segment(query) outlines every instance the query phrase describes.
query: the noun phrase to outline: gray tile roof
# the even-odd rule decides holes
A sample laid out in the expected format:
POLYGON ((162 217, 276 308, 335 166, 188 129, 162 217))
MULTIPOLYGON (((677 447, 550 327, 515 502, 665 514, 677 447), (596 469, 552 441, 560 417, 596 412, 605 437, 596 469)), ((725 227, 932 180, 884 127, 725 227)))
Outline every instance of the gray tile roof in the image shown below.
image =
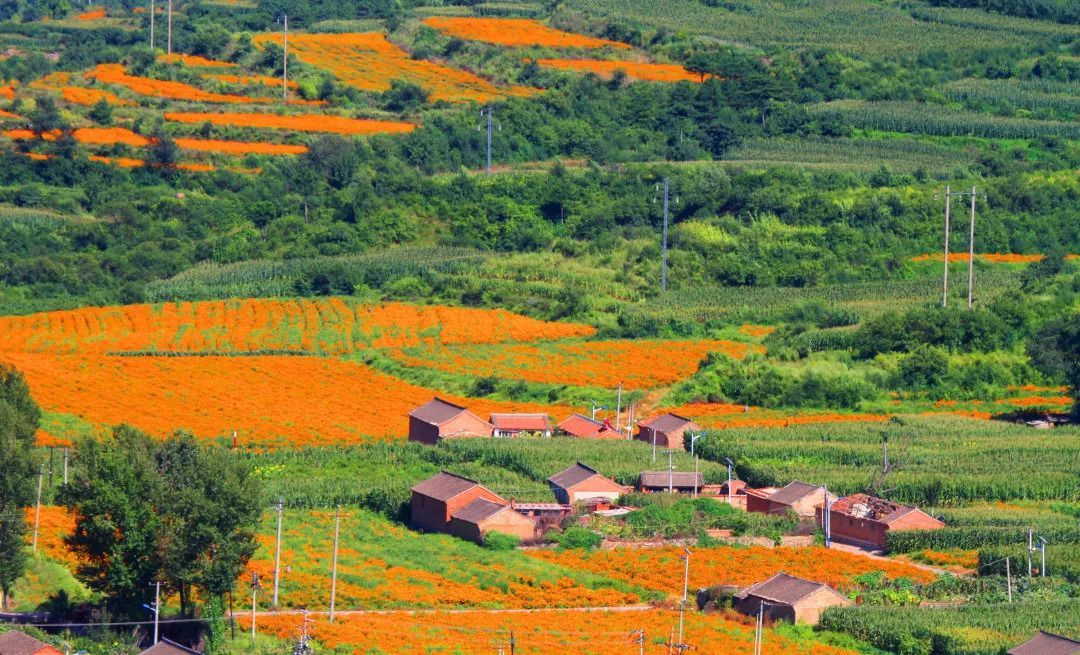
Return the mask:
POLYGON ((447 501, 479 485, 476 481, 444 471, 412 487, 413 492, 439 500, 447 501))
POLYGON ((548 478, 549 482, 563 489, 569 489, 599 474, 596 470, 578 461, 576 464, 548 478))
POLYGON ((667 413, 650 419, 640 424, 640 425, 656 431, 665 433, 674 431, 680 429, 689 424, 694 423, 690 419, 676 415, 671 413, 667 413))
POLYGON ((49 645, 20 631, 14 630, 0 634, 0 655, 32 655, 44 648, 50 647, 49 645))
POLYGON ((467 505, 451 515, 451 518, 471 523, 477 524, 484 520, 496 515, 509 507, 483 499, 477 499, 467 505))
POLYGON ((641 472, 639 480, 640 486, 651 488, 667 487, 670 480, 674 488, 691 488, 695 486, 701 487, 704 486, 703 476, 701 473, 687 472, 676 472, 670 473, 666 471, 661 471, 657 472, 641 472))
POLYGON ((184 647, 177 643, 166 639, 162 639, 157 643, 140 653, 139 655, 201 655, 198 651, 184 647))
POLYGON ((822 589, 827 589, 843 600, 849 600, 824 583, 816 582, 796 577, 780 572, 764 581, 751 586, 738 593, 736 597, 742 599, 752 596, 776 603, 787 605, 795 605, 802 599, 822 589))
POLYGON ((795 480, 785 486, 769 497, 769 501, 785 505, 791 505, 819 491, 823 487, 811 485, 795 480))
POLYGON ((464 412, 468 411, 467 409, 436 397, 427 403, 411 411, 408 415, 431 425, 440 425, 454 418, 464 412))
POLYGON ((1080 652, 1080 642, 1067 638, 1042 631, 1040 631, 1029 640, 1007 651, 1008 655, 1074 655, 1080 652))

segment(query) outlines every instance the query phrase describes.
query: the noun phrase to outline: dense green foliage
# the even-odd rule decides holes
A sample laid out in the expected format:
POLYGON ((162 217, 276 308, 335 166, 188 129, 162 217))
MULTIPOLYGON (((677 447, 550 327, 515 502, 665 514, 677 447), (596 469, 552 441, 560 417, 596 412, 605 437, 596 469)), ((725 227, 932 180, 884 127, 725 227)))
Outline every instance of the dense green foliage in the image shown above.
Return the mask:
POLYGON ((245 464, 235 461, 225 450, 200 444, 190 435, 178 434, 161 442, 126 426, 120 426, 106 440, 87 439, 77 444, 76 455, 82 468, 81 474, 61 491, 61 500, 76 516, 75 532, 68 537, 68 545, 81 558, 77 574, 90 588, 103 594, 110 609, 124 616, 142 615, 141 605, 153 598, 152 582, 162 581, 164 593, 179 595, 181 614, 192 614, 196 592, 208 599, 229 592, 256 548, 254 530, 261 513, 260 487, 245 464))
POLYGON ((8 599, 13 586, 25 570, 27 557, 24 541, 26 526, 22 509, 33 502, 36 461, 33 450, 36 432, 41 416, 40 410, 30 395, 29 389, 22 375, 12 368, 0 364, 0 473, 0 574, 0 609, 7 609, 8 599))

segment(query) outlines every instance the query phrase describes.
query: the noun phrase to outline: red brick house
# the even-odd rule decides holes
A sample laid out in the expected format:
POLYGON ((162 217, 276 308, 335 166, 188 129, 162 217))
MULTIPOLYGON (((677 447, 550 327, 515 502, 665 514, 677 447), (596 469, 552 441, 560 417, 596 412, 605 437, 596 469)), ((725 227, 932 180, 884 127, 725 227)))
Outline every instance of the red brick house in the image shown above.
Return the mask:
POLYGON ((1007 651, 1007 655, 1075 655, 1080 654, 1080 641, 1077 641, 1042 631, 1040 631, 1029 640, 1007 651))
POLYGON ((62 655, 61 651, 48 644, 17 630, 11 630, 0 635, 0 655, 62 655))
POLYGON ((548 479, 549 485, 557 500, 564 504, 572 504, 593 498, 603 498, 615 500, 629 489, 604 476, 594 469, 579 462, 574 465, 556 474, 548 479))
POLYGON ((608 420, 598 421, 577 413, 561 421, 557 426, 562 433, 573 437, 595 439, 620 439, 624 438, 608 420))
POLYGON ((496 532, 511 535, 524 542, 535 541, 537 528, 534 520, 514 510, 508 505, 482 498, 478 498, 452 513, 448 531, 456 537, 482 544, 489 533, 496 532))
MULTIPOLYGON (((815 519, 817 510, 826 503, 826 491, 824 487, 811 485, 796 480, 782 488, 770 493, 759 490, 748 490, 746 508, 747 512, 753 512, 782 515, 790 509, 801 519, 811 520, 815 519)), ((836 496, 829 494, 827 499, 834 500, 836 496)))
POLYGON ((478 499, 484 499, 500 505, 509 505, 507 501, 474 480, 443 471, 436 475, 412 487, 411 514, 411 523, 419 529, 432 532, 448 532, 453 514, 478 499))
POLYGON ((442 439, 458 437, 490 437, 493 433, 493 426, 463 407, 436 397, 427 403, 413 410, 409 415, 409 440, 436 446, 442 439))
POLYGON ((667 413, 649 419, 640 423, 635 439, 667 449, 685 449, 683 436, 688 431, 699 431, 701 428, 691 420, 671 413, 667 413))
POLYGON ((548 437, 552 437, 552 427, 550 419, 546 414, 490 414, 489 422, 493 427, 493 436, 497 438, 502 437, 514 437, 524 433, 548 437))
POLYGON ((764 581, 751 586, 736 594, 736 609, 745 614, 756 617, 762 607, 765 618, 772 620, 783 620, 795 623, 817 624, 824 609, 835 606, 851 606, 852 601, 824 583, 816 582, 788 575, 781 571, 764 581))
POLYGON ((944 528, 946 524, 914 507, 903 505, 864 494, 855 494, 838 500, 831 505, 830 518, 830 533, 833 540, 854 545, 879 549, 886 548, 887 532, 903 530, 930 530, 944 528))
POLYGON ((692 494, 701 491, 705 486, 702 474, 693 472, 680 472, 659 471, 655 472, 641 472, 636 490, 643 493, 668 492, 669 488, 676 493, 692 494))

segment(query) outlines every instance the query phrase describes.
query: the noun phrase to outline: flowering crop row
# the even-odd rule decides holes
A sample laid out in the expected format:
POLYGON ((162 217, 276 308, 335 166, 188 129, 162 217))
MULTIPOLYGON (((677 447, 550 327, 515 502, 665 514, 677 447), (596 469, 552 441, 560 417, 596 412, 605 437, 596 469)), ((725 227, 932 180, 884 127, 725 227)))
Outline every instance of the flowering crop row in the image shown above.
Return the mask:
MULTIPOLYGON (((402 381, 357 363, 318 357, 276 356, 222 357, 113 357, 89 354, 75 356, 46 353, 0 353, 0 360, 15 365, 26 377, 34 399, 45 411, 73 415, 95 425, 130 424, 157 435, 166 435, 179 428, 187 428, 202 438, 226 437, 235 430, 241 443, 271 446, 313 446, 360 443, 374 439, 403 439, 408 431, 407 412, 435 396, 437 392, 402 381)), ((451 401, 467 405, 482 417, 494 412, 551 412, 561 417, 581 408, 446 397, 451 401)))
MULTIPOLYGON (((175 143, 182 149, 206 152, 237 154, 296 155, 308 152, 307 146, 297 145, 187 138, 176 138, 175 143)), ((133 147, 146 147, 154 143, 154 139, 142 136, 126 128, 116 127, 110 128, 91 127, 76 129, 72 134, 73 138, 80 143, 105 146, 121 144, 133 147)), ((128 167, 136 167, 144 165, 141 160, 120 158, 111 159, 92 155, 91 160, 113 163, 128 167)), ((29 130, 21 129, 3 132, 6 137, 16 139, 34 139, 38 136, 29 130)), ((178 168, 190 168, 199 164, 179 164, 178 168)), ((203 166, 195 170, 214 170, 213 167, 203 166)))
MULTIPOLYGON (((974 256, 981 261, 989 263, 1002 263, 1027 264, 1041 261, 1045 255, 1038 254, 980 253, 974 256)), ((942 261, 943 254, 924 254, 910 258, 912 262, 942 261)), ((969 258, 969 254, 965 252, 953 252, 948 255, 950 263, 966 262, 969 258)), ((1066 255, 1066 259, 1073 260, 1080 258, 1080 255, 1071 255, 1066 255)))
POLYGON ((100 8, 85 12, 77 15, 77 20, 82 21, 92 21, 104 19, 106 16, 106 11, 104 7, 100 7, 100 8))
POLYGON ((340 298, 313 300, 269 300, 257 299, 79 309, 22 316, 0 317, 0 351, 14 350, 74 352, 147 351, 200 352, 318 351, 341 355, 363 347, 386 348, 442 344, 475 344, 558 339, 592 334, 591 326, 541 321, 503 311, 388 303, 371 306, 340 298))
POLYGON ((776 328, 773 326, 744 324, 739 328, 739 332, 745 335, 756 338, 763 338, 775 332, 776 328))
MULTIPOLYGON (((474 74, 424 60, 412 59, 408 53, 386 39, 384 33, 373 32, 342 34, 300 34, 289 38, 290 51, 302 61, 331 73, 344 83, 366 91, 382 92, 388 90, 393 80, 407 80, 428 89, 432 101, 467 102, 484 102, 508 96, 530 95, 536 91, 523 87, 500 87, 474 74)), ((281 42, 281 34, 259 34, 254 40, 257 45, 281 42)))
POLYGON ((773 415, 762 415, 755 413, 749 416, 734 418, 729 416, 735 412, 726 411, 720 414, 699 416, 698 421, 703 427, 715 429, 756 428, 783 428, 804 425, 839 423, 884 422, 889 420, 891 416, 880 414, 835 414, 831 413, 817 414, 773 415))
POLYGON ((9 85, 0 85, 0 97, 9 100, 14 100, 14 90, 13 86, 9 85))
POLYGON ((238 66, 234 63, 208 59, 201 56, 177 53, 171 54, 159 54, 158 61, 165 63, 174 63, 182 64, 189 67, 210 68, 233 68, 238 66))
MULTIPOLYGON (((852 589, 856 576, 869 572, 881 571, 891 578, 905 577, 918 582, 929 582, 937 578, 934 574, 906 563, 870 558, 841 551, 816 547, 791 548, 741 547, 731 546, 695 550, 691 556, 690 587, 697 588, 723 584, 745 586, 759 582, 779 572, 822 582, 841 589, 852 589)), ((594 552, 541 550, 529 552, 531 556, 572 569, 591 571, 649 589, 671 594, 681 593, 681 585, 673 580, 672 573, 682 568, 680 548, 664 548, 603 550, 594 552)))
POLYGON ((646 63, 627 61, 560 59, 538 59, 537 64, 543 67, 564 70, 593 73, 604 78, 609 78, 614 75, 616 71, 623 71, 629 78, 646 81, 667 82, 677 82, 681 81, 700 82, 701 77, 676 64, 646 63))
POLYGON ((555 344, 550 346, 518 345, 494 347, 474 345, 391 351, 391 356, 407 366, 431 368, 474 376, 493 375, 497 377, 539 382, 614 388, 621 383, 630 388, 644 389, 669 385, 694 373, 709 353, 718 352, 740 360, 751 352, 764 352, 762 347, 728 341, 704 340, 687 341, 669 340, 621 340, 555 344))
MULTIPOLYGON (((356 654, 391 653, 398 655, 421 655, 431 653, 452 653, 456 655, 485 655, 502 649, 494 645, 508 643, 513 631, 516 653, 527 655, 552 655, 558 653, 573 653, 577 655, 625 655, 640 650, 631 632, 642 628, 645 632, 644 652, 655 655, 671 652, 666 642, 679 619, 676 612, 658 609, 633 611, 599 611, 543 610, 523 614, 482 611, 443 613, 438 612, 343 615, 331 624, 322 616, 312 625, 312 635, 325 649, 356 654)), ((749 618, 730 612, 708 615, 690 613, 685 620, 685 638, 698 652, 713 655, 751 655, 754 651, 754 630, 749 618)), ((806 640, 794 640, 767 629, 762 640, 762 655, 855 655, 853 651, 806 640)), ((294 615, 258 617, 257 630, 285 639, 294 639, 302 619, 294 615)), ((237 615, 241 624, 250 627, 250 621, 237 615)))
POLYGON ((22 117, 16 114, 9 112, 5 110, 0 110, 0 118, 9 119, 21 119, 22 117))
POLYGON ((358 135, 386 133, 399 133, 410 132, 416 128, 415 124, 404 122, 351 118, 328 115, 282 115, 267 113, 218 113, 196 112, 165 112, 164 117, 168 120, 177 122, 202 124, 208 122, 215 125, 310 132, 358 135))
POLYGON ((270 102, 270 98, 257 98, 237 95, 212 93, 184 83, 128 75, 121 64, 100 64, 87 73, 87 77, 102 83, 114 84, 125 87, 138 95, 194 102, 245 104, 270 102))
POLYGON ((627 49, 631 48, 627 44, 619 42, 595 38, 558 30, 531 19, 444 17, 432 17, 424 20, 424 24, 457 38, 484 42, 507 47, 525 47, 534 46, 560 48, 582 48, 593 49, 607 47, 627 49))

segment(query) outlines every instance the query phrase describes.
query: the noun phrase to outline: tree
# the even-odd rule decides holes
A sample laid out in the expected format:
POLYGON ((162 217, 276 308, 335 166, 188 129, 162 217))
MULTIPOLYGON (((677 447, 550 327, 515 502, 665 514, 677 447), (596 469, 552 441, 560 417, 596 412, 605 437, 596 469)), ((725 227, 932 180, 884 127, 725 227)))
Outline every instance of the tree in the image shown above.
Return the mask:
POLYGON ((149 163, 162 167, 171 167, 176 163, 179 157, 179 148, 174 140, 162 132, 155 136, 153 145, 149 148, 148 157, 149 163))
POLYGON ((1072 394, 1077 401, 1074 405, 1074 413, 1080 412, 1080 314, 1073 314, 1046 324, 1035 336, 1028 345, 1028 353, 1034 366, 1045 374, 1053 378, 1064 381, 1072 388, 1072 394))
POLYGON ((26 527, 22 509, 33 502, 34 480, 37 472, 33 449, 41 412, 30 396, 28 387, 22 376, 12 368, 0 366, 0 477, 0 608, 7 609, 9 593, 15 582, 24 572, 26 561, 24 538, 26 527))
POLYGON ((260 513, 260 489, 246 467, 230 458, 226 451, 202 445, 189 434, 178 433, 160 442, 130 427, 119 426, 108 439, 81 441, 75 451, 86 473, 63 490, 62 501, 74 514, 77 526, 66 542, 81 559, 76 575, 92 589, 103 594, 110 609, 123 616, 140 616, 142 604, 152 600, 152 582, 161 581, 165 592, 179 596, 182 615, 193 614, 195 594, 211 600, 228 592, 255 550, 254 530, 260 513))
POLYGON ((112 125, 113 119, 113 109, 111 104, 103 97, 92 107, 88 115, 89 118, 98 124, 106 126, 112 125))
POLYGON ((65 129, 66 125, 61 116, 54 99, 48 95, 38 95, 35 100, 35 109, 28 114, 27 117, 31 124, 33 130, 38 135, 55 130, 60 130, 65 129))

